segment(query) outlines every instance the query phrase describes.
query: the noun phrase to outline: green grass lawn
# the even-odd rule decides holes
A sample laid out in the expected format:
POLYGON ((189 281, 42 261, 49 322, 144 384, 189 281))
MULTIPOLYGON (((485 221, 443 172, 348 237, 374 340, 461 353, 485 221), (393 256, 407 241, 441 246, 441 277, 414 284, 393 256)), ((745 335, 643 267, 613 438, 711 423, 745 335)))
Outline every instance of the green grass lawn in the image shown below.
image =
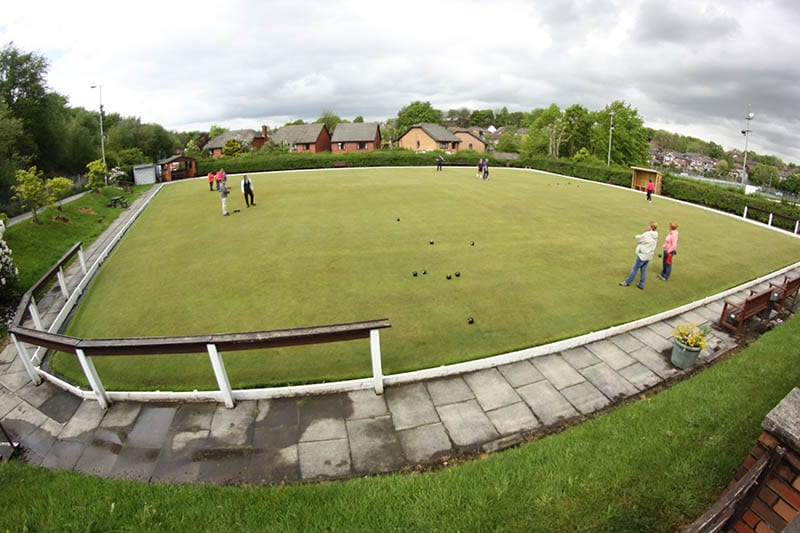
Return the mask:
POLYGON ((0 484, 9 492, 0 515, 0 530, 21 531, 263 531, 607 531, 611 532, 674 531, 699 515, 717 499, 757 439, 763 418, 800 380, 800 322, 794 316, 742 352, 658 394, 635 401, 562 432, 518 448, 434 472, 390 475, 341 482, 275 487, 238 487, 186 486, 103 480, 70 472, 53 472, 14 462, 0 465, 0 484))
MULTIPOLYGON (((495 169, 488 183, 475 178, 472 168, 450 168, 438 173, 428 167, 254 174, 257 207, 245 209, 237 176, 229 179, 233 191, 228 208, 242 211, 222 218, 218 194, 209 192, 203 179, 166 186, 105 264, 66 333, 89 338, 238 332, 389 318, 393 326, 380 334, 385 373, 393 373, 468 360, 567 338, 663 311, 717 292, 800 260, 800 240, 737 219, 659 198, 647 204, 642 193, 523 170, 495 169), (618 287, 634 263, 634 235, 643 232, 650 219, 659 222, 662 243, 669 220, 679 221, 681 237, 672 280, 665 284, 656 278, 660 265, 652 264, 646 291, 618 287), (449 281, 444 277, 457 271, 462 275, 449 281)), ((360 377, 370 375, 367 340, 318 346, 225 354, 227 370, 234 388, 360 377)), ((191 390, 216 387, 207 355, 172 357, 95 358, 95 364, 107 388, 191 390)), ((84 380, 76 360, 70 356, 56 357, 53 368, 81 384, 84 380)))

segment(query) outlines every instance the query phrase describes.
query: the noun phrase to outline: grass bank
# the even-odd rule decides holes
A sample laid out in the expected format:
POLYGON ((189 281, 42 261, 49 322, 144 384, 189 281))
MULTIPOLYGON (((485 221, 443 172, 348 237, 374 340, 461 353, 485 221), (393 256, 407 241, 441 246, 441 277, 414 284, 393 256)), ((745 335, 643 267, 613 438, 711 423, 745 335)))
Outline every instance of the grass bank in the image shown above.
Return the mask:
POLYGON ((341 482, 279 487, 237 487, 183 486, 103 480, 70 472, 52 472, 17 463, 0 465, 0 486, 14 487, 0 514, 0 529, 20 530, 212 531, 226 530, 317 531, 389 530, 418 531, 673 531, 702 513, 718 497, 757 438, 763 418, 800 380, 800 321, 793 317, 742 352, 654 396, 648 396, 552 436, 504 452, 433 472, 389 475, 341 482))

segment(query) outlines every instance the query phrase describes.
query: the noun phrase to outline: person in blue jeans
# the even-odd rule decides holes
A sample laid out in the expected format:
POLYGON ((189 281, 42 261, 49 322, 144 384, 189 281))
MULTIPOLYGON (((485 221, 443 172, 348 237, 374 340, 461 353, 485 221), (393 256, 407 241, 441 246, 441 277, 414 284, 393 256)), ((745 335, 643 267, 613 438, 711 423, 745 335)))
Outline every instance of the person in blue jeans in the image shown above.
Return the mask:
POLYGON ((640 279, 637 285, 638 289, 644 289, 647 267, 654 254, 658 239, 657 226, 655 222, 651 221, 648 225, 648 231, 635 236, 637 244, 635 261, 632 269, 629 275, 625 281, 619 283, 620 286, 629 286, 633 281, 638 270, 640 273, 640 279))

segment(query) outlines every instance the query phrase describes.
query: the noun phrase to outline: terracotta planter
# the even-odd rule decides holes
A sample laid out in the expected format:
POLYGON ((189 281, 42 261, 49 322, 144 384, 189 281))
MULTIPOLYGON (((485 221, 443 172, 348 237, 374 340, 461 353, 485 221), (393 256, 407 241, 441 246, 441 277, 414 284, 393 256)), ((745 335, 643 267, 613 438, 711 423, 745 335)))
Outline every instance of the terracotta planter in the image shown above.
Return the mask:
POLYGON ((676 340, 674 340, 671 358, 671 363, 675 366, 683 370, 687 369, 694 365, 700 353, 701 349, 700 347, 690 347, 683 344, 676 340))

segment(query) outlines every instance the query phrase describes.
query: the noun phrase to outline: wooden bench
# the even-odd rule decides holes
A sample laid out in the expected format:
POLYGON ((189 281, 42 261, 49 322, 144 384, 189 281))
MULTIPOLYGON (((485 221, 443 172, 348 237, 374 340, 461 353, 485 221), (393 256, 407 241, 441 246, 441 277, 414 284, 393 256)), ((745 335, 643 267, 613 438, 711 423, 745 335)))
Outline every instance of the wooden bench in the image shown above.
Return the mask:
POLYGON ((106 207, 116 208, 117 207, 123 208, 127 208, 128 204, 127 199, 123 196, 118 196, 110 199, 106 207))
POLYGON ((743 302, 739 303, 725 302, 718 324, 721 329, 726 329, 736 334, 738 334, 746 321, 751 318, 760 314, 764 313, 764 318, 768 318, 767 315, 780 300, 782 295, 782 288, 772 286, 761 292, 757 293, 751 290, 750 295, 743 302))
POLYGON ((333 163, 333 167, 336 168, 340 168, 348 166, 346 161, 334 161, 333 163))
POLYGON ((790 279, 787 275, 781 285, 770 284, 770 286, 781 290, 782 294, 778 304, 781 311, 791 312, 792 314, 796 310, 798 293, 800 290, 800 276, 790 279))

